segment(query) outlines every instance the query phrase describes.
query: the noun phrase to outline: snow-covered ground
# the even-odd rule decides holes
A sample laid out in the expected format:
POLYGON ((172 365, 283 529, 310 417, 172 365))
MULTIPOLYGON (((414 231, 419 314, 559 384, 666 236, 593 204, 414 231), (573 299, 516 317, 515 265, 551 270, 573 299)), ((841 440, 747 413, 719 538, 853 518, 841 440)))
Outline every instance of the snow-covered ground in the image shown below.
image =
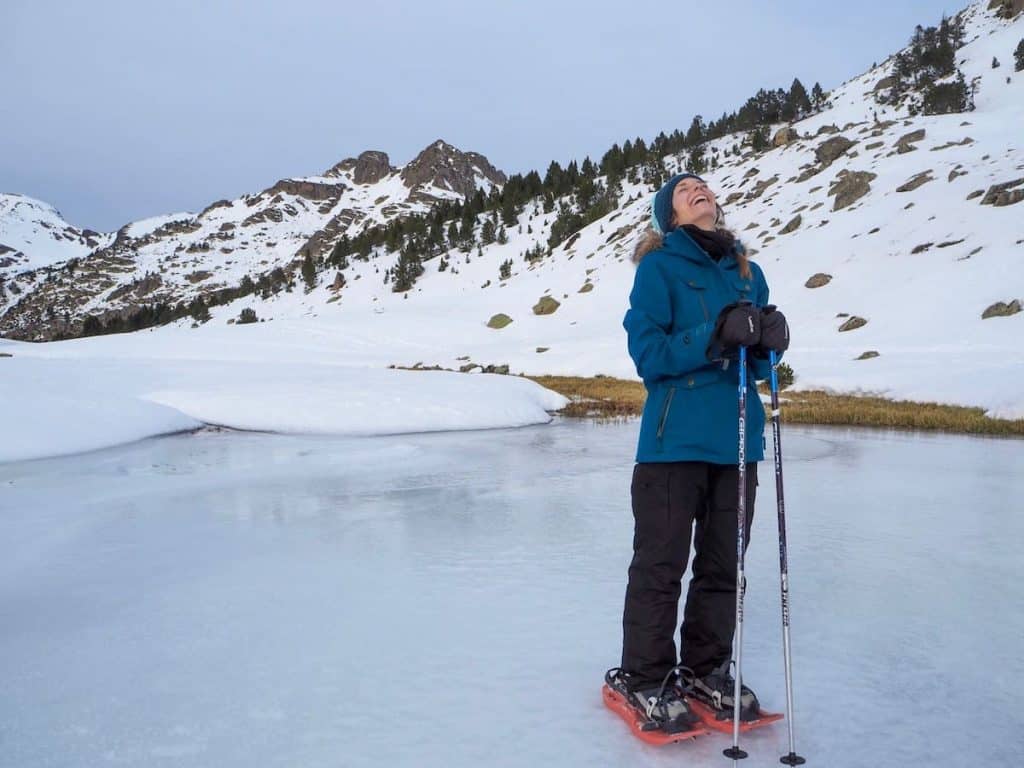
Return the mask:
MULTIPOLYGON (((136 349, 131 346, 148 334, 98 338, 48 345, 16 344, 0 340, 0 351, 15 355, 1 360, 0 391, 0 462, 80 452, 167 433, 195 429, 205 424, 241 429, 287 433, 357 435, 494 428, 546 423, 568 400, 521 377, 490 375, 469 376, 449 372, 392 370, 344 364, 314 340, 300 347, 291 336, 279 344, 231 345, 229 338, 218 348, 189 346, 187 334, 164 335, 167 346, 136 349)), ((234 340, 245 338, 244 327, 234 340)))
MULTIPOLYGON (((168 437, 73 457, 0 465, 0 765, 22 768, 100 766, 303 766, 462 768, 472 766, 725 766, 725 735, 657 750, 641 744, 600 702, 603 671, 618 662, 622 600, 632 532, 628 486, 637 422, 616 425, 563 422, 526 429, 363 438, 306 437, 205 433, 168 437)), ((1015 765, 1024 746, 1021 639, 1024 635, 1021 499, 1024 455, 1015 441, 793 427, 786 435, 797 746, 813 767, 1015 765)), ((745 677, 770 708, 784 708, 774 498, 769 464, 763 467, 748 566, 745 677)), ((784 726, 744 737, 751 767, 776 765, 787 746, 784 726)))

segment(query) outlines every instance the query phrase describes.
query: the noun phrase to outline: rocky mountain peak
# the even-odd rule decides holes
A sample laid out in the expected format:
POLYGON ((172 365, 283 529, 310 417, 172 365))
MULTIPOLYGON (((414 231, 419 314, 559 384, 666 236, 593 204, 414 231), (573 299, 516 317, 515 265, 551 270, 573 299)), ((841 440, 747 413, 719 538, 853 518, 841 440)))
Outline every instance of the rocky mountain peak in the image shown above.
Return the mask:
POLYGON ((402 169, 401 176, 406 187, 412 190, 425 186, 433 186, 443 189, 448 189, 462 196, 472 195, 477 189, 478 179, 482 178, 495 185, 503 185, 506 180, 505 174, 494 167, 483 155, 473 152, 464 152, 442 140, 438 139, 424 149, 402 169))
POLYGON ((357 158, 348 158, 338 163, 322 174, 327 177, 336 177, 346 173, 350 173, 355 184, 373 184, 384 178, 395 170, 390 164, 389 156, 385 152, 374 150, 363 151, 357 158))

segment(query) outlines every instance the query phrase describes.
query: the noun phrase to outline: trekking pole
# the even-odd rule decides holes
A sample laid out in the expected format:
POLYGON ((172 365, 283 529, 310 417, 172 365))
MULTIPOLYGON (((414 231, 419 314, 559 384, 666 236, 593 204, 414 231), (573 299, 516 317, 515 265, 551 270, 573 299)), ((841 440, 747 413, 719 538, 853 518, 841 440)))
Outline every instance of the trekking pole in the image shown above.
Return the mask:
POLYGON ((746 421, 747 347, 739 346, 738 381, 738 472, 737 527, 737 570, 736 593, 735 669, 733 720, 733 744, 731 748, 723 750, 723 754, 735 762, 748 756, 739 746, 741 697, 742 644, 744 590, 744 563, 746 512, 746 421))
POLYGON ((777 372, 777 353, 771 349, 769 356, 771 370, 770 379, 775 478, 776 482, 778 517, 781 603, 786 692, 786 717, 788 725, 789 745, 789 754, 781 757, 780 763, 791 766, 801 765, 806 762, 804 758, 796 754, 793 717, 792 664, 791 659, 788 562, 783 482, 780 413, 777 372))

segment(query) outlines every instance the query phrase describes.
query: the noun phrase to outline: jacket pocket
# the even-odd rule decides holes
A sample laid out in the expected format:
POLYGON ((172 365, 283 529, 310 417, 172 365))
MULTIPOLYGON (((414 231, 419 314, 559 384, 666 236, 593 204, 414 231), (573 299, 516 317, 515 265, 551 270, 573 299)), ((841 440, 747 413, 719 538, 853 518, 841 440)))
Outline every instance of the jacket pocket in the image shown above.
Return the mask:
POLYGON ((659 451, 663 450, 663 440, 664 432, 672 402, 675 394, 675 387, 670 387, 667 394, 662 408, 657 430, 657 448, 659 451))
POLYGON ((732 286, 737 296, 737 300, 748 300, 752 301, 755 294, 752 279, 744 278, 738 275, 732 279, 732 286))
POLYGON ((696 295, 703 316, 704 322, 710 322, 711 319, 705 296, 705 286, 702 282, 691 279, 686 280, 687 287, 696 295))
POLYGON ((661 399, 653 403, 651 416, 658 417, 659 410, 652 410, 660 405, 660 417, 650 426, 651 442, 647 445, 657 459, 676 460, 678 452, 705 446, 711 430, 715 428, 715 420, 712 415, 716 411, 719 394, 715 391, 728 379, 721 370, 709 367, 704 367, 680 376, 674 376, 664 382, 665 389, 661 399))
POLYGON ((688 374, 672 379, 673 385, 676 387, 687 390, 699 388, 710 384, 722 381, 724 376, 722 371, 717 367, 705 367, 700 369, 693 371, 688 374))

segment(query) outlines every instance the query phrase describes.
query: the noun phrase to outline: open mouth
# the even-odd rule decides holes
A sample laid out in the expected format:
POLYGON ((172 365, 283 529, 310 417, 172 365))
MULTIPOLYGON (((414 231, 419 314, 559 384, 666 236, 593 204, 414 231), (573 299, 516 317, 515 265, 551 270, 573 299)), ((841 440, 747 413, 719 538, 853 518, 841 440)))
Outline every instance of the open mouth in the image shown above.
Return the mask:
POLYGON ((696 205, 702 202, 709 202, 709 198, 704 195, 699 195, 692 201, 691 205, 696 205))

